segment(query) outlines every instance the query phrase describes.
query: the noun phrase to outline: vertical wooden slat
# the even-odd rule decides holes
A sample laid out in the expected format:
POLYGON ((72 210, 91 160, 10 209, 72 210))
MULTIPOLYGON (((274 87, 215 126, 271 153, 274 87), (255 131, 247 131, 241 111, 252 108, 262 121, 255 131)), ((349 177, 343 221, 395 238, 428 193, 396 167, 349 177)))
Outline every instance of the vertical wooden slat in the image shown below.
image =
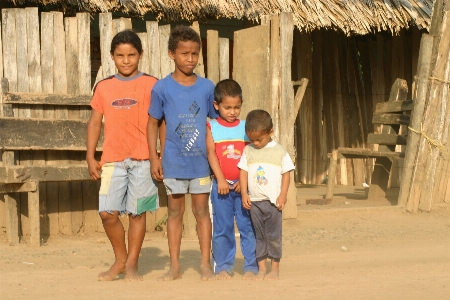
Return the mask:
POLYGON ((78 94, 79 87, 78 76, 79 71, 78 68, 78 52, 77 17, 69 17, 65 18, 64 17, 65 31, 66 66, 67 90, 67 94, 78 94))
POLYGON ((2 9, 2 30, 3 44, 2 42, 3 50, 3 59, 4 77, 8 79, 9 85, 9 91, 13 92, 17 92, 17 71, 16 40, 17 36, 16 31, 15 13, 15 9, 2 9))
POLYGON ((219 80, 222 80, 230 78, 230 68, 229 70, 230 62, 229 52, 230 53, 229 39, 225 38, 219 38, 219 80))
POLYGON ((77 13, 78 42, 78 55, 79 75, 78 79, 79 83, 79 90, 80 94, 85 95, 90 94, 91 88, 91 66, 90 43, 90 17, 89 13, 77 13))
POLYGON ((2 43, 3 37, 3 25, 1 23, 3 22, 0 22, 0 75, 2 79, 4 77, 3 72, 4 67, 3 66, 3 41, 2 43))
MULTIPOLYGON (((10 193, 4 195, 6 215, 6 232, 9 245, 14 245, 19 243, 19 226, 20 204, 20 195, 17 193, 10 193)), ((2 162, 4 166, 13 165, 15 164, 15 156, 13 151, 3 151, 2 154, 2 162)), ((1 92, 9 92, 8 81, 5 77, 1 81, 1 92)), ((2 117, 13 117, 12 109, 3 109, 2 117)), ((0 105, 2 105, 2 96, 0 93, 0 105)))
POLYGON ((217 30, 207 30, 207 43, 208 41, 207 48, 207 78, 211 80, 215 85, 219 80, 220 76, 219 65, 219 36, 217 30))
POLYGON ((114 74, 115 72, 115 66, 113 60, 111 59, 110 52, 111 42, 113 37, 112 32, 112 13, 100 13, 99 16, 100 43, 101 57, 101 62, 103 71, 102 78, 105 78, 114 74))
POLYGON ((160 49, 161 67, 161 71, 160 75, 162 79, 163 78, 170 74, 170 73, 174 71, 174 64, 173 60, 169 58, 168 51, 168 42, 170 34, 170 25, 164 25, 159 27, 159 35, 160 33, 159 39, 160 49))
MULTIPOLYGON (((157 78, 161 78, 161 56, 162 52, 160 50, 160 35, 158 26, 158 22, 154 21, 147 21, 146 24, 147 37, 148 51, 147 55, 149 59, 149 74, 157 78)), ((163 54, 167 56, 167 52, 163 54)))
POLYGON ((309 168, 312 180, 310 183, 320 183, 327 164, 327 155, 328 151, 327 146, 327 142, 325 138, 326 134, 322 121, 323 113, 322 115, 322 110, 324 99, 322 80, 323 65, 322 54, 323 48, 322 31, 316 31, 312 33, 312 43, 314 46, 312 56, 312 106, 312 119, 309 136, 310 138, 311 148, 316 150, 312 150, 308 159, 310 163, 310 168, 309 168))
POLYGON ((139 68, 139 71, 149 74, 150 70, 149 66, 148 47, 147 33, 137 33, 137 34, 141 40, 143 51, 142 57, 140 60, 138 70, 139 68))
MULTIPOLYGON (((15 25, 16 29, 17 68, 17 74, 21 74, 17 78, 17 92, 28 92, 29 90, 28 62, 27 55, 28 55, 27 44, 27 15, 25 9, 15 9, 16 23, 15 25)), ((29 106, 20 109, 19 117, 30 118, 30 110, 29 106)))
MULTIPOLYGON (((53 14, 49 12, 41 12, 41 70, 42 88, 42 92, 47 93, 53 93, 53 14)), ((44 106, 43 117, 46 118, 54 118, 54 110, 53 106, 44 106)))
POLYGON ((270 101, 268 101, 267 110, 271 114, 273 122, 274 134, 275 137, 278 141, 280 137, 280 129, 278 121, 279 121, 279 115, 278 106, 281 100, 281 89, 280 87, 282 83, 281 80, 281 58, 280 51, 281 53, 280 28, 280 16, 276 15, 272 15, 270 18, 270 48, 269 67, 270 71, 268 75, 269 89, 270 93, 269 97, 270 101))
MULTIPOLYGON (((194 70, 194 72, 202 77, 205 77, 204 63, 203 58, 202 47, 200 47, 199 57, 197 65, 194 70)), ((194 21, 190 28, 194 29, 197 32, 201 39, 200 29, 198 21, 194 21)))
POLYGON ((40 246, 41 242, 40 225, 40 218, 39 195, 40 197, 39 190, 39 184, 36 184, 36 191, 28 192, 28 211, 30 222, 29 221, 30 235, 30 244, 33 246, 40 246))
POLYGON ((119 32, 128 29, 132 29, 132 25, 131 18, 118 18, 120 19, 116 19, 112 20, 112 37, 113 37, 119 32))
POLYGON ((98 214, 98 193, 100 181, 83 181, 82 184, 83 211, 83 224, 85 233, 93 233, 97 231, 97 225, 100 218, 98 214))
MULTIPOLYGON (((294 127, 297 111, 294 111, 294 90, 292 82, 291 66, 292 60, 292 51, 294 26, 292 13, 284 12, 280 14, 280 62, 281 60, 280 71, 281 86, 279 107, 280 129, 280 142, 285 147, 291 158, 295 157, 294 148, 294 127)), ((296 218, 297 216, 296 190, 294 176, 294 172, 291 172, 290 177, 290 183, 287 196, 289 200, 286 204, 283 210, 283 219, 296 218)))

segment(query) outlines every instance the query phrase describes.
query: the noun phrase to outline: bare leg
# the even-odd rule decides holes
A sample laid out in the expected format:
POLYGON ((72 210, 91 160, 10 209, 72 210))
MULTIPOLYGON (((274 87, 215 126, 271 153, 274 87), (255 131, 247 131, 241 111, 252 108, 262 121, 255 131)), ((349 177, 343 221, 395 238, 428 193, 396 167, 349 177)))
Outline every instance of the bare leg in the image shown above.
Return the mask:
POLYGON ((176 194, 174 195, 168 195, 168 218, 167 222, 168 240, 170 260, 170 268, 165 274, 158 278, 159 281, 168 281, 177 279, 181 278, 179 262, 181 240, 182 236, 182 220, 185 208, 185 194, 176 194))
POLYGON ((205 281, 210 280, 215 280, 216 278, 214 275, 210 262, 211 243, 212 233, 212 226, 209 211, 208 199, 209 193, 205 193, 203 194, 192 194, 192 207, 193 213, 196 219, 198 236, 199 240, 201 255, 201 280, 205 281))
POLYGON ((270 281, 274 280, 278 280, 279 278, 279 262, 276 262, 272 260, 271 267, 271 271, 267 274, 265 275, 264 280, 270 280, 270 281))
POLYGON ((264 259, 258 262, 258 269, 259 269, 258 273, 253 280, 264 280, 264 278, 267 272, 266 261, 266 259, 264 259))
POLYGON ((104 212, 100 212, 100 216, 102 220, 103 226, 108 237, 112 245, 115 256, 115 262, 108 271, 103 272, 98 275, 98 280, 103 281, 112 281, 120 273, 125 272, 125 266, 127 259, 127 251, 125 243, 125 232, 122 224, 119 219, 117 210, 112 213, 104 212))
POLYGON ((126 281, 142 281, 143 277, 137 274, 139 256, 145 235, 146 225, 146 214, 144 213, 140 216, 135 216, 129 215, 128 243, 128 256, 125 268, 126 273, 125 278, 126 281))

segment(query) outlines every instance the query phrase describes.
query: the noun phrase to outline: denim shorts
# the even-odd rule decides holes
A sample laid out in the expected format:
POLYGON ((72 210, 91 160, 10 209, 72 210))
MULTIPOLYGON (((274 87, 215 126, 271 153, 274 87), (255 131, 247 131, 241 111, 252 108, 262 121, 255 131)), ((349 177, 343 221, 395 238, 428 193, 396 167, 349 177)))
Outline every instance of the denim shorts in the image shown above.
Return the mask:
POLYGON ((120 214, 126 213, 134 215, 140 215, 147 211, 153 212, 159 208, 159 200, 157 187, 151 176, 149 160, 135 160, 128 158, 120 162, 106 163, 102 166, 101 179, 101 185, 99 193, 99 212, 105 211, 111 213, 118 210, 120 214))
POLYGON ((207 177, 191 179, 172 179, 174 178, 164 179, 163 181, 166 189, 167 195, 178 194, 184 194, 188 193, 195 194, 210 193, 211 187, 211 177, 207 175, 207 177))

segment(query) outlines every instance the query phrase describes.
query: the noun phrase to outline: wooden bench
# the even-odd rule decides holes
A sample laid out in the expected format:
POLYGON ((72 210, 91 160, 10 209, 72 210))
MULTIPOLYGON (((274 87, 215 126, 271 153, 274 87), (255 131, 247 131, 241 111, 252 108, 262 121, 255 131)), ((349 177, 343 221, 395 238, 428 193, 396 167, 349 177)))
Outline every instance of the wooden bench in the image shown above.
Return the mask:
MULTIPOLYGON (((19 118, 12 108, 18 111, 20 107, 32 107, 36 105, 42 106, 45 112, 46 106, 50 109, 63 106, 67 108, 88 107, 91 99, 90 95, 35 94, 29 93, 8 93, 8 84, 6 79, 2 79, 2 91, 0 104, 1 108, 0 123, 0 150, 2 150, 2 162, 0 166, 0 193, 5 193, 5 199, 7 230, 7 237, 10 244, 16 244, 19 240, 19 224, 17 208, 17 199, 9 193, 28 192, 28 212, 30 227, 30 245, 40 245, 41 239, 40 228, 39 193, 39 182, 76 181, 91 180, 87 167, 87 163, 79 159, 79 163, 74 164, 64 158, 52 165, 36 164, 32 161, 30 165, 17 165, 17 154, 19 150, 48 150, 67 151, 85 151, 85 143, 88 120, 51 119, 35 118, 19 118)), ((102 145, 103 137, 101 137, 98 145, 102 145)), ((96 150, 101 151, 101 147, 96 150)))
POLYGON ((372 199, 385 198, 391 169, 393 161, 404 156, 404 152, 396 152, 396 145, 406 145, 407 137, 399 132, 401 125, 409 125, 410 119, 409 113, 411 112, 413 105, 412 101, 406 100, 408 90, 406 81, 398 78, 394 83, 391 90, 389 100, 386 102, 377 104, 373 116, 372 123, 378 125, 382 125, 381 133, 369 133, 367 139, 367 144, 378 144, 378 149, 374 150, 363 148, 347 148, 341 147, 332 151, 329 155, 330 159, 327 188, 325 199, 333 199, 336 171, 339 159, 343 159, 349 158, 353 159, 357 158, 361 159, 374 158, 375 160, 371 183, 369 187, 368 199, 372 199))

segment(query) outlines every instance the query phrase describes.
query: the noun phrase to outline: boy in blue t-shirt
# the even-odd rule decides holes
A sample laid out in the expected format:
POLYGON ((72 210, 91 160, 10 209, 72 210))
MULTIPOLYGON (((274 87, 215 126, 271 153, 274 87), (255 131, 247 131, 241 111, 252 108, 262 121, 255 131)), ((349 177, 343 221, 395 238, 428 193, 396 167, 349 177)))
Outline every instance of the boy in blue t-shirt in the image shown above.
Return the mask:
POLYGON ((192 196, 192 209, 197 222, 197 230, 201 253, 201 280, 215 280, 210 261, 211 237, 211 221, 209 212, 208 199, 211 185, 210 170, 207 157, 206 144, 206 127, 207 117, 214 118, 218 117, 213 105, 214 95, 214 84, 209 80, 201 77, 193 73, 198 61, 201 43, 200 37, 192 28, 185 26, 177 26, 171 32, 168 45, 170 58, 175 62, 175 70, 169 75, 156 83, 152 90, 152 100, 149 110, 149 119, 147 129, 147 135, 149 147, 152 178, 164 182, 168 197, 168 218, 167 223, 170 264, 170 270, 157 280, 167 281, 181 278, 179 262, 180 248, 182 233, 182 219, 185 208, 185 194, 189 192, 192 196), (162 136, 162 165, 158 157, 156 149, 158 122, 164 119, 165 123, 165 136, 162 136))

